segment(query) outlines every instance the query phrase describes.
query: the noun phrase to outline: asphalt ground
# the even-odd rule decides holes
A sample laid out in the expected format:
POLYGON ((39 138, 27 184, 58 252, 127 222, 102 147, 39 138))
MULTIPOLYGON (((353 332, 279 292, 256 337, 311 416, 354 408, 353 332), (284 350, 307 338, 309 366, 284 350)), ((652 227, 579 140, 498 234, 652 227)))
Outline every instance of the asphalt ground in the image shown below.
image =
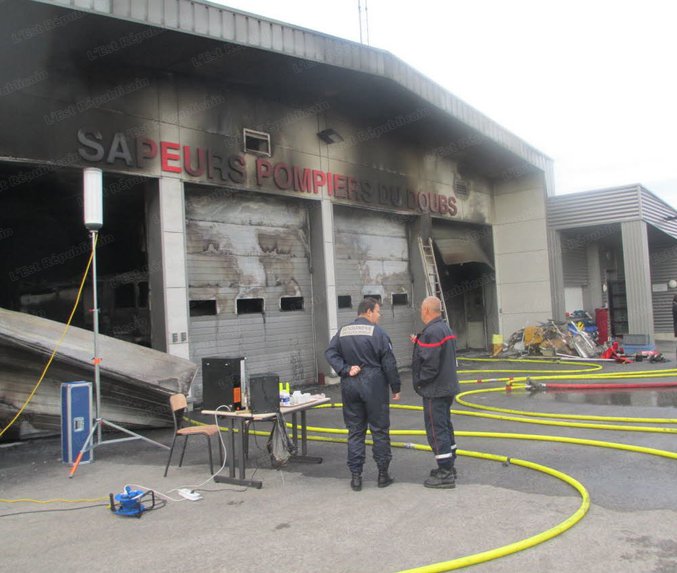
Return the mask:
MULTIPOLYGON (((376 488, 376 467, 370 457, 365 467, 363 492, 351 492, 343 442, 310 441, 309 454, 323 456, 322 464, 290 464, 280 471, 272 469, 263 436, 252 436, 247 476, 264 481, 260 490, 207 482, 209 475, 205 446, 199 437, 191 438, 182 469, 173 464, 166 479, 162 477, 168 451, 140 441, 99 445, 95 451, 95 463, 80 466, 73 479, 68 479, 69 467, 60 462, 60 443, 58 437, 0 446, 0 498, 95 500, 72 503, 0 503, 0 571, 157 571, 172 568, 235 572, 391 572, 443 562, 505 546, 556 527, 578 511, 582 497, 569 485, 554 477, 518 465, 514 460, 526 460, 559 470, 579 481, 590 492, 590 509, 580 521, 556 537, 533 547, 467 569, 485 572, 592 572, 673 573, 677 568, 677 459, 588 445, 459 435, 471 431, 561 436, 643 446, 677 453, 677 434, 544 425, 461 414, 484 411, 455 404, 453 419, 461 452, 484 452, 512 458, 513 464, 461 455, 456 463, 459 473, 456 489, 431 491, 421 484, 434 464, 431 452, 395 447, 391 469, 396 483, 385 489, 376 488), (106 507, 109 493, 119 493, 126 484, 135 484, 181 499, 173 489, 184 486, 202 491, 202 501, 161 501, 140 519, 116 516, 106 507)), ((468 395, 468 402, 513 410, 582 415, 661 418, 677 420, 677 390, 653 390, 535 393, 516 390, 468 395)), ((422 413, 416 410, 392 409, 392 430, 423 429, 422 413)), ((340 407, 309 411, 308 425, 343 429, 340 407)), ((676 367, 673 355, 671 363, 604 364, 604 372, 660 370, 676 367)), ((402 404, 420 405, 407 372, 403 372, 402 404)), ((514 363, 487 364, 461 361, 461 369, 516 368, 514 363)), ((171 442, 171 430, 154 430, 143 434, 165 443, 171 442)), ((677 423, 625 423, 618 424, 677 430, 677 423)), ((425 436, 392 436, 393 442, 425 444, 425 436)), ((338 385, 315 388, 340 402, 338 385)), ((566 371, 579 365, 539 364, 538 368, 566 371)), ((464 384, 462 390, 504 386, 500 383, 464 384)), ((498 377, 502 374, 467 372, 461 378, 498 377)), ((257 429, 268 432, 271 426, 260 423, 257 429)), ((320 434, 324 437, 344 437, 339 434, 320 434)), ((674 374, 660 379, 676 381, 674 374)))

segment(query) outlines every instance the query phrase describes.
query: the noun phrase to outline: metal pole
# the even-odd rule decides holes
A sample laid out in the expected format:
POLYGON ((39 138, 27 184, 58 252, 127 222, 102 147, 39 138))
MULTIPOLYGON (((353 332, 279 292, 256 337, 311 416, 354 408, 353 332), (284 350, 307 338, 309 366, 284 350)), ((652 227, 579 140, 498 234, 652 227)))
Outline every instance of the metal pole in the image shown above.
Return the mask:
POLYGON ((97 285, 97 270, 96 247, 98 230, 90 230, 92 245, 92 269, 93 317, 94 367, 95 407, 95 415, 97 426, 97 443, 102 443, 102 425, 98 422, 101 418, 100 379, 100 374, 98 350, 99 316, 97 285))
POLYGON ((363 42, 362 26, 363 24, 362 19, 362 15, 361 0, 358 0, 358 12, 359 24, 360 44, 364 43, 363 42))

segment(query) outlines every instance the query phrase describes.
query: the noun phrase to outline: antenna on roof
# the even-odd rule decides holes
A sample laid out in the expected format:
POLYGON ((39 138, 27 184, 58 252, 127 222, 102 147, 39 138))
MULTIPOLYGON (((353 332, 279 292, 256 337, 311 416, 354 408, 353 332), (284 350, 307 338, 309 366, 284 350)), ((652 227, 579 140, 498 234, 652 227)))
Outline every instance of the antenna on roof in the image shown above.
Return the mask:
POLYGON ((364 0, 364 16, 362 10, 362 0, 358 0, 358 13, 359 21, 360 43, 365 43, 363 39, 363 26, 365 30, 366 44, 369 45, 369 25, 368 4, 368 0, 364 0))

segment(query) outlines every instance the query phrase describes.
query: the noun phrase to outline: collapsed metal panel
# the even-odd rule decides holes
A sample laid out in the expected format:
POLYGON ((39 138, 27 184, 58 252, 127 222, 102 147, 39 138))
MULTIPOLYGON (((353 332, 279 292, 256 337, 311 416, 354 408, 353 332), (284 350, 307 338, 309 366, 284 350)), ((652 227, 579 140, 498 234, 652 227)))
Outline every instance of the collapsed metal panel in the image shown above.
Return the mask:
POLYGON ((463 224, 451 224, 447 221, 439 221, 435 220, 432 227, 432 236, 445 265, 463 264, 471 262, 483 263, 494 269, 493 256, 491 246, 492 228, 488 226, 483 226, 463 224))
MULTIPOLYGON (((279 374, 280 379, 298 385, 307 385, 316 382, 316 370, 312 313, 312 290, 309 260, 308 223, 306 209, 302 202, 236 192, 189 189, 186 193, 186 242, 190 301, 215 301, 215 314, 190 317, 191 359, 198 363, 206 356, 246 356, 248 374, 271 372, 279 374), (264 313, 236 314, 237 299, 263 299, 264 313), (304 310, 281 311, 281 298, 290 296, 304 298, 304 310)), ((194 385, 196 401, 201 399, 202 387, 200 377, 194 385)))
POLYGON ((336 284, 338 296, 351 295, 352 308, 338 309, 338 318, 340 326, 355 319, 359 302, 368 294, 381 295, 382 305, 381 325, 391 337, 398 367, 410 367, 412 350, 408 337, 415 329, 411 275, 409 269, 409 254, 406 219, 388 214, 336 206, 334 213, 336 256, 336 284), (393 305, 392 294, 407 294, 408 305, 393 305))

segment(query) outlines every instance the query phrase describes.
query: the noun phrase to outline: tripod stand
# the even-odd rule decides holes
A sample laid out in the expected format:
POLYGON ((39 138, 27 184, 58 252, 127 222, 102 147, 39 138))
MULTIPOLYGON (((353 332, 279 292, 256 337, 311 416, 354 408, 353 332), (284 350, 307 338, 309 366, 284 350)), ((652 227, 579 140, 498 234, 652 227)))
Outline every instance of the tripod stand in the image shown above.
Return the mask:
POLYGON ((92 301, 94 358, 93 356, 94 373, 95 419, 89 434, 78 455, 69 474, 69 478, 73 477, 85 453, 101 445, 140 439, 168 450, 170 447, 140 435, 128 429, 104 419, 101 415, 100 361, 98 345, 99 321, 96 248, 98 236, 98 231, 102 226, 102 171, 94 168, 86 168, 84 174, 85 214, 85 225, 89 230, 91 239, 92 259, 92 301), (103 440, 103 429, 104 425, 129 435, 129 437, 103 440))

